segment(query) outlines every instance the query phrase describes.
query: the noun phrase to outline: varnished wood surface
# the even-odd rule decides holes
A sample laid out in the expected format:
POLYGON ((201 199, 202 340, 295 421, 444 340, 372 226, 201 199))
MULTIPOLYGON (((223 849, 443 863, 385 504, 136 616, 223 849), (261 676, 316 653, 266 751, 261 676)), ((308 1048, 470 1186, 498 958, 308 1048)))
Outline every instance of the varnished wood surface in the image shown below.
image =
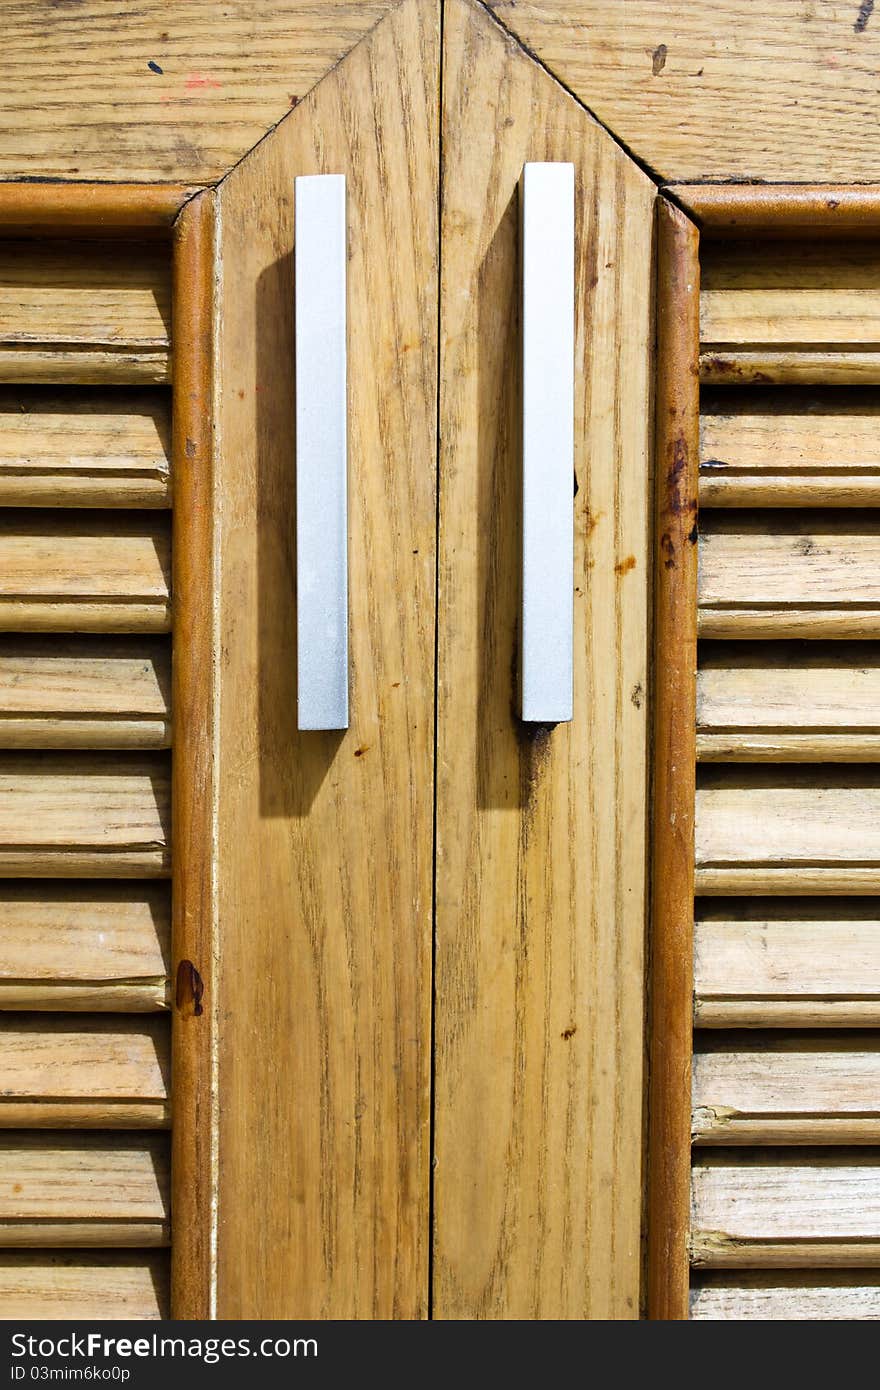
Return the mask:
POLYGON ((880 1027, 880 918, 870 901, 794 899, 786 901, 704 901, 695 921, 694 1016, 698 1027, 880 1027))
POLYGON ((151 186, 143 184, 50 182, 28 183, 16 182, 0 183, 0 237, 55 236, 69 239, 79 236, 98 237, 153 233, 167 237, 174 221, 183 206, 198 191, 196 186, 167 183, 151 186))
POLYGON ((147 388, 141 391, 109 390, 67 390, 23 386, 0 388, 0 502, 3 506, 140 507, 164 507, 170 505, 170 394, 166 391, 147 388))
POLYGON ((0 1134, 0 1247, 145 1247, 167 1245, 169 1236, 168 1169, 168 1138, 164 1135, 67 1135, 11 1131, 0 1134))
POLYGON ((648 426, 653 187, 568 96, 498 30, 482 7, 457 0, 445 9, 439 612, 434 1316, 440 1318, 635 1318, 639 1313, 641 1192, 648 524, 648 426), (515 712, 520 517, 518 352, 517 183, 525 160, 573 161, 576 181, 574 721, 554 728, 521 725, 515 712))
POLYGON ((113 1254, 97 1252, 49 1252, 30 1251, 0 1253, 0 1319, 12 1321, 48 1320, 52 1321, 159 1320, 169 1317, 168 1270, 168 1252, 145 1251, 126 1254, 113 1254))
POLYGON ((693 1138, 697 1145, 877 1144, 880 1134, 880 1033, 749 1033, 706 1033, 697 1037, 693 1060, 693 1138))
POLYGON ((880 1320, 880 1277, 869 1271, 829 1271, 815 1272, 799 1270, 792 1272, 777 1271, 771 1274, 757 1272, 711 1273, 696 1275, 691 1290, 690 1317, 694 1320, 805 1320, 880 1320))
POLYGON ((72 876, 143 877, 165 876, 169 871, 170 811, 170 784, 168 762, 163 754, 146 755, 98 753, 6 753, 0 755, 0 873, 17 877, 68 877, 72 876))
POLYGON ((174 339, 180 350, 172 418, 174 473, 173 585, 173 652, 172 866, 173 1094, 183 1098, 172 1133, 172 1170, 176 1233, 172 1256, 172 1314, 177 1319, 207 1319, 216 1313, 217 1105, 215 962, 219 947, 216 888, 218 868, 216 734, 218 649, 216 543, 217 480, 215 468, 214 279, 217 262, 215 194, 206 191, 187 205, 175 227, 173 272, 174 339))
POLYGON ((168 1001, 169 943, 169 891, 167 885, 81 882, 6 882, 0 885, 0 1009, 141 1012, 164 1008, 168 1001))
POLYGON ((875 240, 880 222, 880 199, 876 188, 858 184, 848 186, 834 181, 833 174, 829 183, 811 185, 798 182, 769 184, 697 183, 689 186, 678 184, 667 191, 711 237, 770 240, 829 241, 864 239, 875 240))
POLYGON ((437 337, 439 6, 404 0, 228 179, 220 189, 221 593, 219 897, 221 906, 218 1316, 223 1317, 413 1318, 425 1316, 428 1299, 430 998, 433 827, 437 337), (350 653, 351 729, 344 735, 296 732, 294 497, 293 175, 340 172, 347 177, 350 653))
POLYGON ((806 5, 774 0, 755 5, 743 0, 721 0, 710 8, 698 0, 657 0, 649 6, 610 4, 605 0, 498 0, 490 8, 623 142, 666 180, 743 180, 779 182, 864 183, 880 180, 880 140, 873 117, 875 102, 874 74, 880 62, 880 25, 870 3, 813 0, 806 5))
POLYGON ((171 647, 166 641, 119 638, 71 638, 0 635, 0 748, 163 748, 171 745, 171 647))
POLYGON ((871 507, 880 505, 880 395, 873 389, 757 388, 704 390, 701 401, 700 503, 705 507, 871 507))
POLYGON ((130 1129, 137 1128, 163 1129, 170 1124, 170 1028, 168 1018, 52 1017, 8 1013, 0 1016, 0 1066, 4 1082, 0 1102, 1 1127, 130 1129))
POLYGON ((880 1159, 875 1152, 856 1149, 834 1150, 770 1150, 701 1152, 694 1165, 692 1255, 694 1265, 701 1268, 754 1268, 877 1267, 880 1263, 880 1159))

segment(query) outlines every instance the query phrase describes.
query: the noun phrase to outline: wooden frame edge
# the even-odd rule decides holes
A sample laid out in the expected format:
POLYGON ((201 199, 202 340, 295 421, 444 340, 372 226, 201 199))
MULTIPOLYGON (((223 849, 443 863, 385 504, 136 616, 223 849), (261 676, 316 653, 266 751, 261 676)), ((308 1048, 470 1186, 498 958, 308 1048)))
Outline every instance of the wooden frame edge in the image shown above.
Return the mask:
POLYGON ((205 1319, 213 1316, 215 1137, 213 1045, 215 1000, 212 962, 215 948, 214 851, 215 792, 214 733, 215 651, 213 628, 213 517, 214 493, 213 398, 213 303, 216 194, 207 189, 186 204, 174 228, 172 349, 175 361, 172 407, 173 510, 172 515, 172 1066, 172 1197, 171 1300, 174 1319, 205 1319))
POLYGON ((0 225, 4 235, 76 235, 79 231, 83 236, 164 233, 170 235, 176 218, 188 201, 201 191, 201 186, 134 184, 0 182, 0 225))
POLYGON ((697 512, 699 449, 699 231, 687 216, 663 197, 657 197, 657 362, 655 407, 654 714, 650 1047, 647 1210, 648 1218, 648 1316, 654 1320, 688 1318, 692 1027, 696 726, 697 560, 697 512))
POLYGON ((728 237, 760 235, 767 237, 857 237, 877 234, 880 223, 880 188, 864 186, 788 185, 670 184, 660 190, 673 199, 702 230, 711 235, 728 237))

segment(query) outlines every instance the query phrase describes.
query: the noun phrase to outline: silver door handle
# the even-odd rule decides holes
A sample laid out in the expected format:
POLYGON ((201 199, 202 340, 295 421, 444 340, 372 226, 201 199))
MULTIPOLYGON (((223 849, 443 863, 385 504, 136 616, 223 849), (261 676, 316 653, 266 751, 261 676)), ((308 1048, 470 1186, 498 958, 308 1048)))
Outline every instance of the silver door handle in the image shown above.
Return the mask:
POLYGON ((346 187, 344 175, 309 175, 295 178, 295 313, 297 629, 297 726, 300 730, 347 729, 349 722, 348 679, 348 562, 346 350, 346 187))
POLYGON ((574 464, 574 166, 570 163, 525 163, 520 188, 522 289, 522 579, 520 707, 522 720, 552 724, 573 719, 574 464))

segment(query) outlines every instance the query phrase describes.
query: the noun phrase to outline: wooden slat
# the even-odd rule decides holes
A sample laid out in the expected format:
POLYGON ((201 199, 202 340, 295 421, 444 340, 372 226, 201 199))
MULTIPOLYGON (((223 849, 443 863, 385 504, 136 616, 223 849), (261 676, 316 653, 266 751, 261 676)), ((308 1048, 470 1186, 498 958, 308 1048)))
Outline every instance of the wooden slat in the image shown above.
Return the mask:
POLYGON ((0 748, 128 748, 151 749, 169 747, 171 740, 170 707, 171 649, 167 642, 120 638, 83 639, 0 634, 0 748))
POLYGON ((700 527, 699 632, 702 637, 726 638, 771 637, 880 637, 880 518, 861 512, 853 516, 837 512, 766 511, 748 514, 717 512, 703 514, 700 527))
POLYGON ((755 1151, 704 1153, 696 1159, 693 1171, 692 1222, 692 1263, 698 1267, 800 1268, 845 1266, 880 1267, 880 1155, 856 1149, 836 1151, 755 1151))
POLYGON ((837 893, 875 891, 880 887, 880 770, 862 767, 830 770, 790 767, 776 772, 757 768, 704 767, 698 780, 695 843, 697 892, 710 893, 837 893))
POLYGON ((0 755, 0 874, 18 877, 98 876, 121 877, 166 875, 169 867, 169 768, 165 755, 61 754, 8 753, 0 755))
POLYGON ((0 506, 161 507, 170 506, 170 393, 158 389, 101 391, 85 388, 65 392, 43 387, 0 387, 0 506))
POLYGON ((170 1122, 169 1078, 170 1060, 170 1030, 168 1018, 62 1018, 8 1014, 0 1016, 0 1127, 101 1128, 166 1128, 170 1122))
POLYGON ((880 651, 867 643, 705 643, 701 644, 697 688, 697 756, 704 761, 828 761, 871 762, 880 760, 880 651))
POLYGON ((135 234, 168 236, 173 223, 184 204, 198 191, 198 187, 188 184, 41 182, 17 182, 0 182, 0 236, 25 237, 50 235, 62 237, 130 237, 135 234))
POLYGON ((170 519, 160 514, 11 510, 0 513, 0 631, 163 632, 170 628, 170 519))
POLYGON ((20 382, 162 382, 170 380, 171 261, 168 246, 161 242, 125 243, 58 241, 0 241, 0 380, 20 382))
POLYGON ((738 1270, 735 1274, 715 1273, 695 1274, 690 1298, 690 1316, 692 1320, 848 1320, 880 1320, 880 1278, 867 1271, 840 1272, 826 1271, 819 1273, 801 1270, 795 1272, 766 1274, 738 1270))
POLYGON ((699 355, 699 376, 702 384, 713 387, 755 386, 865 387, 880 384, 880 351, 866 350, 850 347, 840 349, 829 346, 820 349, 809 350, 764 348, 757 350, 708 350, 699 355))
POLYGON ((651 275, 654 187, 574 101, 500 33, 483 7, 455 1, 445 6, 441 332, 441 450, 438 741, 434 1315, 443 1318, 630 1318, 638 1316, 645 852, 644 825, 649 544, 651 275), (519 545, 517 321, 517 183, 525 160, 574 160, 576 181, 575 626, 574 719, 554 728, 523 726, 514 713, 519 545))
POLYGON ((168 1252, 136 1252, 129 1255, 106 1254, 102 1252, 68 1253, 30 1251, 0 1254, 0 1320, 21 1321, 64 1321, 161 1320, 170 1317, 168 1290, 168 1252))
MULTIPOLYGON (((411 1318, 424 1316, 428 1301, 436 547, 439 7, 405 0, 220 185, 218 299, 222 448, 217 460, 222 588, 218 598, 219 747, 239 751, 219 760, 216 891, 221 913, 220 977, 206 994, 202 1022, 216 998, 220 1074, 217 1317, 411 1318), (295 601, 291 544, 293 508, 293 177, 294 173, 344 173, 348 182, 348 383, 352 516, 350 556, 352 724, 345 735, 296 732, 295 601), (272 1105, 265 1104, 265 1077, 271 1076, 272 1105)), ((190 800, 188 825, 196 828, 197 861, 189 903, 210 890, 204 808, 190 800)), ((210 928, 193 907, 185 932, 196 945, 209 945, 210 928)), ((192 976, 181 976, 184 1009, 193 1010, 192 976)), ((186 682, 192 700, 200 687, 195 668, 186 682)), ((199 1235, 209 1257, 210 1224, 199 1235)), ((205 773, 193 768, 195 793, 205 773)))
POLYGON ((693 1057, 693 1141, 699 1145, 778 1144, 876 1144, 880 1138, 880 1034, 803 1034, 771 1035, 734 1033, 698 1035, 693 1057))
POLYGON ((694 990, 694 1020, 698 1027, 880 1027, 880 916, 870 902, 791 900, 782 902, 738 901, 703 903, 695 921, 694 990))
POLYGON ((828 390, 760 387, 756 388, 704 390, 701 400, 700 502, 702 507, 880 506, 880 395, 873 389, 828 390))
POLYGON ((168 1136, 56 1135, 11 1132, 0 1134, 0 1247, 143 1247, 167 1245, 169 1235, 168 1136))

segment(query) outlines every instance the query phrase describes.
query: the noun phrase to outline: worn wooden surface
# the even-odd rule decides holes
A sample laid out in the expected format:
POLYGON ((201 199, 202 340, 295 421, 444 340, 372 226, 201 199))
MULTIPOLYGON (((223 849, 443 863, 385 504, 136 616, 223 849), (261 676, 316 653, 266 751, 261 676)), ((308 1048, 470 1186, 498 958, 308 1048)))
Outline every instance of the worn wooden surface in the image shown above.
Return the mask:
POLYGON ((49 1320, 70 1321, 157 1320, 169 1318, 168 1253, 148 1251, 129 1254, 115 1254, 99 1252, 49 1252, 29 1251, 0 1253, 0 1320, 18 1321, 49 1320))
POLYGON ((218 1315, 222 1317, 424 1317, 428 1293, 430 996, 433 825, 438 133, 439 7, 405 0, 225 182, 220 192, 221 574, 220 814, 218 847, 221 954, 218 1315), (351 729, 344 735, 296 732, 292 266, 294 173, 341 172, 348 178, 348 337, 351 729))
POLYGON ((704 761, 849 761, 878 761, 880 755, 880 661, 873 645, 862 643, 702 643, 697 681, 697 753, 704 761))
POLYGON ((126 755, 106 753, 7 753, 0 755, 0 872, 15 877, 74 877, 78 874, 109 877, 164 876, 169 871, 170 811, 170 780, 166 755, 126 755))
POLYGON ((0 1246, 62 1247, 67 1246, 95 1247, 106 1246, 148 1247, 168 1244, 168 1136, 63 1135, 9 1131, 0 1135, 0 1246))
POLYGON ((20 386, 0 388, 0 503, 4 506, 161 507, 170 505, 170 393, 148 388, 141 391, 79 389, 70 393, 49 388, 20 386))
POLYGON ((168 999, 169 941, 169 891, 165 884, 5 882, 0 889, 0 1009, 142 1012, 166 1007, 168 999))
POLYGON ((880 197, 875 186, 860 184, 843 184, 832 180, 831 184, 779 183, 756 184, 742 183, 711 183, 677 184, 667 192, 711 238, 771 241, 796 239, 801 242, 875 240, 880 222, 880 197))
POLYGON ((780 1271, 769 1274, 759 1272, 709 1273, 696 1275, 691 1292, 690 1317, 694 1320, 847 1320, 880 1320, 880 1278, 867 1271, 834 1271, 812 1272, 799 1270, 789 1273, 780 1271))
POLYGON ((796 899, 770 902, 755 901, 703 902, 695 921, 694 993, 695 1023, 701 1027, 807 1026, 811 1027, 880 1026, 880 919, 871 902, 796 899))
POLYGON ((698 1036, 693 1056, 693 1137, 699 1145, 827 1144, 877 1144, 880 1133, 880 1033, 825 1033, 817 1036, 803 1032, 760 1034, 731 1032, 698 1036))
POLYGON ((447 1318, 622 1318, 638 1316, 641 1188, 648 524, 648 422, 653 187, 581 109, 497 29, 481 6, 456 0, 445 11, 442 328, 437 895, 434 1317, 447 1318), (575 713, 573 723, 550 728, 521 725, 515 713, 519 551, 517 184, 524 160, 573 160, 576 171, 575 713))
POLYGON ((719 512, 705 514, 700 524, 699 557, 699 632, 702 637, 724 638, 771 637, 867 637, 880 635, 880 520, 861 510, 852 516, 839 511, 719 512))
POLYGON ((0 1016, 0 1063, 4 1085, 0 1097, 0 1127, 98 1128, 102 1129, 165 1128, 170 1124, 170 1027, 168 1018, 48 1017, 7 1014, 0 1016))
POLYGON ((162 748, 170 746, 171 647, 161 640, 114 638, 93 639, 0 635, 0 748, 162 748))
POLYGON ((806 1149, 703 1153, 694 1161, 692 1259, 697 1267, 805 1268, 823 1266, 875 1267, 880 1264, 880 1158, 875 1152, 856 1150, 827 1151, 806 1149))
POLYGON ((703 507, 880 506, 880 397, 874 389, 759 388, 704 390, 701 402, 700 502, 703 507))
POLYGON ((880 28, 870 3, 817 0, 793 5, 789 0, 768 0, 757 6, 742 0, 721 0, 709 8, 699 0, 656 0, 648 6, 602 0, 498 0, 490 8, 630 149, 666 180, 744 179, 788 182, 859 183, 880 180, 880 139, 874 119, 875 73, 880 62, 880 28))

